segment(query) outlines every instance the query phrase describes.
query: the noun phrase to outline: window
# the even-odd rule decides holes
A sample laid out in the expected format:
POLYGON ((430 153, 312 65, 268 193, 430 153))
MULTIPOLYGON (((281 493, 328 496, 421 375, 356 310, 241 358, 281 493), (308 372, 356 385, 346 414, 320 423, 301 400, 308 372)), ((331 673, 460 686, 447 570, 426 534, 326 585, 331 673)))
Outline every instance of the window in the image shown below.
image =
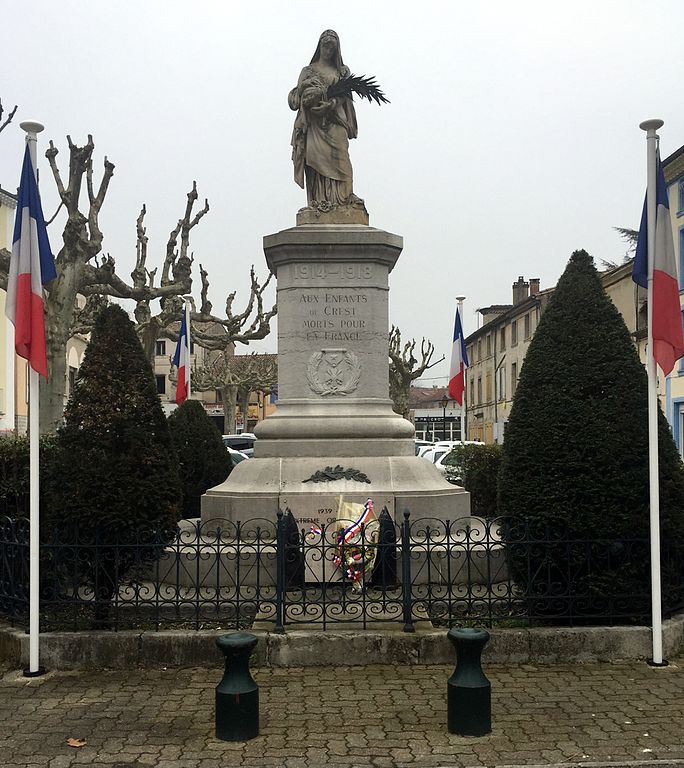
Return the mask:
POLYGON ((513 320, 511 324, 511 345, 513 346, 517 345, 518 341, 517 334, 518 336, 517 320, 513 320))
POLYGON ((69 365, 68 372, 68 391, 69 397, 73 392, 75 387, 77 372, 77 368, 73 366, 69 365))
POLYGON ((512 397, 515 393, 517 385, 517 363, 511 363, 511 395, 512 397))
POLYGON ((528 312, 524 317, 524 338, 529 340, 530 336, 531 326, 530 318, 530 314, 528 312))
POLYGON ((477 404, 481 404, 482 402, 482 381, 481 377, 477 379, 477 404))
POLYGON ((485 386, 486 402, 492 402, 492 378, 491 373, 486 373, 485 386))
POLYGON ((157 394, 166 394, 166 375, 155 375, 156 383, 157 394))
POLYGON ((678 261, 679 271, 679 287, 680 291, 684 291, 684 227, 679 229, 679 257, 678 261))
POLYGON ((166 344, 165 340, 157 340, 155 346, 155 356, 166 356, 166 344))
POLYGON ((678 213, 684 211, 684 177, 678 181, 678 213))
POLYGON ((506 349, 506 330, 504 326, 500 331, 500 348, 502 351, 506 349))
POLYGON ((497 385, 497 399, 501 401, 505 400, 505 391, 506 387, 505 372, 505 366, 503 365, 497 369, 497 377, 496 381, 497 385))
POLYGON ((492 353, 491 348, 491 334, 488 334, 486 338, 486 352, 487 356, 491 356, 492 353))
POLYGON ((482 360, 482 342, 480 338, 477 343, 477 358, 478 360, 482 360))
POLYGON ((475 381, 471 379, 470 386, 470 406, 475 405, 475 381))
MULTIPOLYGON (((684 375, 684 357, 679 359, 678 373, 681 375, 684 375)), ((684 310, 682 310, 681 312, 682 322, 684 326, 684 310)), ((684 443, 684 439, 682 442, 684 443)))
POLYGON ((189 348, 190 354, 194 354, 194 341, 191 340, 190 343, 190 350, 189 348))

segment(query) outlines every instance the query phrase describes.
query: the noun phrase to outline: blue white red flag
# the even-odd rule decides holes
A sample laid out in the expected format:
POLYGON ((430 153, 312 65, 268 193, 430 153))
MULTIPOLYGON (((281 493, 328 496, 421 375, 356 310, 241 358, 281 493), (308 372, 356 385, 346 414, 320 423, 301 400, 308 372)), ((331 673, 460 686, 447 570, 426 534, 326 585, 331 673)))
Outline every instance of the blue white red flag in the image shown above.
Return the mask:
POLYGON ((15 329, 15 352, 27 360, 32 369, 47 379, 47 368, 44 311, 43 286, 56 277, 55 265, 49 242, 34 171, 28 145, 25 151, 19 190, 8 281, 5 314, 15 329))
POLYGON ((372 519, 373 515, 373 503, 371 498, 368 498, 364 505, 363 511, 358 519, 354 523, 344 530, 341 538, 344 543, 348 542, 353 537, 361 531, 362 527, 372 519))
MULTIPOLYGON (((671 225, 667 189, 659 154, 656 158, 656 218, 654 259, 653 263, 652 320, 653 355, 656 362, 666 375, 670 373, 678 359, 684 356, 684 339, 674 246, 671 225)), ((645 199, 642 215, 633 270, 633 280, 644 288, 648 288, 648 251, 647 204, 645 199)))
POLYGON ((468 361, 466 347, 458 307, 456 312, 450 369, 448 388, 448 394, 449 398, 456 401, 459 405, 463 405, 463 395, 465 388, 465 371, 468 366, 468 361))
POLYGON ((190 343, 189 330, 187 320, 187 304, 183 312, 178 340, 173 359, 173 363, 177 369, 177 379, 175 401, 179 406, 188 398, 190 390, 190 343))

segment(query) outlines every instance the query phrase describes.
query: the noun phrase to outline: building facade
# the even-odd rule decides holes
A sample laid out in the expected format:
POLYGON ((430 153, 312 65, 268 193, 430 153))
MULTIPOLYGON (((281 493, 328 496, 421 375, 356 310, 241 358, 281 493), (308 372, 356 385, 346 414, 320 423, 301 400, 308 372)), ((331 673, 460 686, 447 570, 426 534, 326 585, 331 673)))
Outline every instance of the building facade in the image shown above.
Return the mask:
POLYGON ((448 398, 447 387, 424 387, 412 386, 409 395, 410 418, 415 427, 415 438, 436 442, 440 440, 456 441, 461 439, 461 410, 457 403, 448 398))
MULTIPOLYGON (((668 193, 673 240, 677 264, 680 295, 680 301, 684 323, 684 146, 682 146, 662 162, 668 193)), ((666 381, 665 412, 672 429, 673 436, 682 457, 684 458, 684 358, 678 361, 666 381)))
MULTIPOLYGON (((8 321, 5 315, 6 292, 0 289, 0 432, 12 431, 16 428, 25 433, 28 422, 28 379, 26 362, 15 355, 13 326, 8 321)), ((11 251, 17 200, 17 196, 0 187, 0 247, 11 251)))
MULTIPOLYGON (((534 278, 527 281, 521 276, 513 285, 512 304, 487 307, 478 310, 482 315, 482 326, 466 339, 469 367, 466 372, 466 431, 468 439, 482 441, 486 443, 503 442, 506 425, 515 394, 517 383, 527 350, 538 325, 541 316, 555 288, 541 290, 539 279, 534 278)), ((646 323, 646 292, 632 281, 632 260, 600 274, 606 292, 621 314, 636 345, 642 361, 645 361, 646 323)), ((661 376, 658 387, 664 398, 664 383, 661 376)))
POLYGON ((551 291, 540 291, 540 279, 534 278, 527 281, 521 275, 512 287, 512 303, 507 305, 494 305, 477 310, 482 316, 482 326, 466 339, 469 366, 466 373, 466 427, 467 439, 489 443, 502 441, 520 370, 528 347, 551 291))

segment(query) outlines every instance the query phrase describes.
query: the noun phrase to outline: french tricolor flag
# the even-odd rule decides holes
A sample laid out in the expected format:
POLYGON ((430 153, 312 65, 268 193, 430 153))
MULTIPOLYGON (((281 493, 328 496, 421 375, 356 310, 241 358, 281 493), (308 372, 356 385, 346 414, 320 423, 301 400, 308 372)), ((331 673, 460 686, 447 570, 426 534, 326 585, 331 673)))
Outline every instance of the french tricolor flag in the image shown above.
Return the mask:
POLYGON ((189 314, 188 305, 186 304, 182 317, 178 340, 173 359, 173 363, 177 369, 177 380, 175 401, 179 406, 190 396, 190 344, 188 314, 189 314))
POLYGON ((448 395, 450 399, 454 400, 461 406, 463 403, 463 395, 465 388, 465 371, 468 366, 468 361, 464 337, 459 312, 457 307, 456 313, 453 340, 448 389, 448 395))
POLYGON ((57 276, 54 261, 49 242, 34 171, 27 143, 24 158, 19 191, 8 282, 5 314, 15 329, 15 350, 18 355, 28 360, 32 369, 47 379, 47 365, 44 314, 43 286, 57 276))
MULTIPOLYGON (((675 253, 671 227, 668 196, 662 166, 658 154, 656 160, 656 221, 653 271, 652 318, 653 357, 665 375, 670 373, 678 359, 684 356, 684 340, 675 253)), ((648 288, 648 249, 647 204, 645 199, 642 215, 633 270, 633 280, 644 288, 648 288)))

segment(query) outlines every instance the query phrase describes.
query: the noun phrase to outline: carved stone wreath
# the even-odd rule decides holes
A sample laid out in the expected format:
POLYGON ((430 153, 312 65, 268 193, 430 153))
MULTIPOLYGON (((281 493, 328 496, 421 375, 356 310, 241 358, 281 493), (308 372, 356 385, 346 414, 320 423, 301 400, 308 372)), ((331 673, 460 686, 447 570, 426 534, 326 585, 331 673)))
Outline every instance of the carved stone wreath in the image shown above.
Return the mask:
POLYGON ((372 483, 366 474, 357 469, 351 468, 345 469, 340 465, 336 465, 334 468, 330 466, 325 467, 325 469, 316 471, 312 476, 302 482, 314 482, 314 483, 335 481, 336 480, 345 479, 363 483, 372 483))
POLYGON ((310 389, 315 393, 322 396, 335 395, 345 395, 349 394, 357 389, 361 374, 361 365, 357 357, 353 352, 342 349, 331 349, 313 353, 307 363, 307 377, 310 389))

